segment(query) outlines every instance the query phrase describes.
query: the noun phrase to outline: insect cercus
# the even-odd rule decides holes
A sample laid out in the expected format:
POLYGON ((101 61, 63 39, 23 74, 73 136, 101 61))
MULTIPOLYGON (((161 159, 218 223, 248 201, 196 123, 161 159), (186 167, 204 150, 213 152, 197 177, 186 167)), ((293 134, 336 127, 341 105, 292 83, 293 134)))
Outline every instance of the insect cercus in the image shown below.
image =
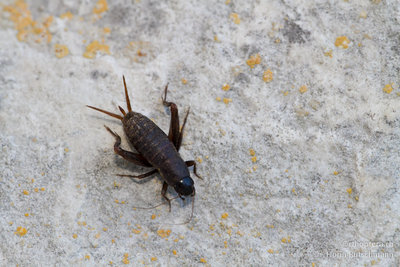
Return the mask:
MULTIPOLYGON (((194 203, 195 189, 194 182, 190 176, 188 167, 193 165, 193 171, 196 176, 201 178, 196 171, 196 164, 195 160, 183 161, 178 152, 182 142, 183 133, 189 112, 189 109, 185 116, 181 130, 179 124, 179 120, 178 109, 175 103, 166 100, 168 88, 168 83, 166 86, 162 97, 163 105, 170 108, 171 116, 169 132, 168 136, 151 120, 145 116, 132 110, 124 76, 123 81, 125 89, 125 95, 128 113, 120 106, 118 106, 123 116, 91 106, 86 106, 92 109, 99 111, 122 121, 123 127, 128 140, 131 143, 138 153, 125 150, 121 148, 121 137, 106 126, 104 127, 115 137, 114 152, 128 161, 141 166, 153 168, 151 171, 140 175, 118 175, 121 176, 142 179, 156 173, 160 174, 163 180, 163 184, 161 193, 163 197, 169 203, 169 211, 171 208, 171 200, 166 195, 168 186, 172 186, 175 190, 180 198, 184 199, 185 196, 193 196, 192 206, 194 203)), ((192 207, 192 214, 189 220, 190 221, 193 215, 193 206, 192 207)))

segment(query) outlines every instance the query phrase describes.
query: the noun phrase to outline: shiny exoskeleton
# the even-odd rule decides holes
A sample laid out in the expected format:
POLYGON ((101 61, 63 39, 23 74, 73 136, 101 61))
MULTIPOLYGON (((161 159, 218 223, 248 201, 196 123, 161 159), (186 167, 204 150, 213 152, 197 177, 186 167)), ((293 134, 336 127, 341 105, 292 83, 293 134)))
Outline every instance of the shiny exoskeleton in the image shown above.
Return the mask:
POLYGON ((196 171, 196 164, 194 160, 187 161, 183 161, 178 152, 182 142, 183 133, 189 111, 186 113, 181 130, 179 124, 179 119, 178 110, 176 104, 166 101, 168 85, 165 87, 162 99, 163 105, 170 108, 171 114, 170 128, 168 136, 151 120, 139 113, 132 111, 125 80, 123 76, 128 113, 120 105, 118 109, 122 112, 123 116, 91 106, 88 107, 106 114, 122 121, 124 131, 129 141, 137 151, 138 153, 127 151, 121 148, 121 139, 119 135, 106 126, 105 127, 116 139, 114 146, 115 153, 134 164, 146 167, 152 167, 155 169, 141 175, 118 175, 121 176, 142 179, 158 172, 164 181, 162 189, 162 196, 168 201, 169 207, 171 207, 170 200, 166 195, 168 186, 172 186, 181 198, 188 196, 195 196, 195 190, 194 183, 189 172, 188 167, 193 165, 193 170, 196 176, 201 178, 196 171))

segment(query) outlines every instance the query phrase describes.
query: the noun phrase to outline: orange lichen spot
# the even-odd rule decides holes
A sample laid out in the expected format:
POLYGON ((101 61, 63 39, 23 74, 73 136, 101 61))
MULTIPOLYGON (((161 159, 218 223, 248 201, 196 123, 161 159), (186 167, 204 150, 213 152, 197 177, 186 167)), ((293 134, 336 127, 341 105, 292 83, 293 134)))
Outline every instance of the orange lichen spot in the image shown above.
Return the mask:
POLYGON ((44 191, 45 191, 45 188, 43 187, 39 190, 44 191))
POLYGON ((236 234, 241 235, 239 236, 244 236, 244 233, 238 230, 236 234))
POLYGON ((201 157, 197 157, 196 161, 197 159, 197 162, 202 163, 203 161, 201 157))
POLYGON ((99 0, 96 4, 96 5, 93 9, 93 13, 96 14, 100 14, 108 10, 108 5, 106 0, 99 0))
POLYGON ((240 24, 241 21, 237 13, 232 13, 231 12, 230 17, 235 24, 240 24))
POLYGON ((38 188, 34 188, 34 191, 37 192, 40 190, 38 188))
POLYGON ((352 188, 347 188, 346 190, 349 195, 353 194, 352 193, 352 188))
POLYGON ((29 213, 25 213, 24 215, 25 217, 29 217, 29 213))
POLYGON ((171 230, 169 229, 167 230, 161 229, 157 231, 157 233, 160 237, 164 238, 168 237, 171 233, 171 230))
POLYGON ((132 232, 136 234, 140 234, 141 232, 141 230, 139 229, 133 229, 132 232))
POLYGON ((68 12, 61 14, 60 17, 62 19, 72 19, 73 18, 73 14, 69 11, 68 12))
POLYGON ((95 236, 96 239, 100 238, 101 234, 100 236, 100 233, 97 233, 95 236))
POLYGON ((390 94, 393 90, 393 83, 391 84, 386 84, 383 89, 384 92, 388 94, 390 94))
POLYGON ((87 260, 90 260, 90 255, 87 254, 83 257, 87 260))
POLYGON ((188 81, 184 78, 181 79, 182 84, 187 84, 188 81))
POLYGON ((105 34, 109 34, 111 31, 112 30, 108 27, 104 27, 103 30, 103 31, 105 34))
POLYGON ((115 199, 117 200, 114 200, 115 203, 119 204, 119 200, 115 199))
POLYGON ((252 167, 253 171, 256 171, 257 170, 257 166, 255 165, 252 167))
POLYGON ((250 56, 250 58, 246 61, 247 65, 251 68, 254 68, 256 64, 257 65, 261 63, 261 58, 259 54, 254 55, 250 56))
POLYGON ((303 93, 307 92, 308 89, 306 85, 302 85, 299 89, 299 92, 303 94, 303 93))
POLYGON ((349 45, 350 41, 349 40, 346 36, 341 36, 337 37, 335 42, 335 46, 340 48, 347 49, 349 45))
POLYGON ((354 198, 357 202, 359 199, 359 197, 357 196, 354 198))
MULTIPOLYGON (((69 54, 69 50, 67 46, 66 45, 56 44, 55 45, 55 54, 57 58, 62 58, 68 55, 69 54)), ((67 152, 70 150, 67 148, 65 148, 64 151, 67 152)))
POLYGON ((230 85, 225 83, 224 85, 223 83, 222 90, 227 91, 230 89, 230 85))
POLYGON ((221 97, 216 97, 217 102, 218 101, 221 101, 221 97))
POLYGON ((231 1, 232 0, 226 0, 225 3, 226 4, 228 5, 231 1))
POLYGON ((256 162, 257 160, 257 158, 258 157, 254 156, 251 158, 252 162, 256 162))
POLYGON ((207 262, 204 258, 200 258, 200 262, 203 263, 207 263, 207 262))
POLYGON ((334 175, 338 175, 340 173, 338 171, 334 171, 333 173, 334 175))
POLYGON ((348 204, 348 208, 352 208, 352 205, 350 204, 348 204))
POLYGON ((128 253, 125 253, 122 261, 124 264, 129 264, 130 263, 128 259, 129 255, 128 253))
POLYGON ((312 267, 315 267, 316 266, 314 262, 312 262, 312 267))
POLYGON ((108 229, 104 227, 103 226, 103 230, 104 232, 108 231, 108 229))
POLYGON ((172 251, 173 255, 177 255, 177 251, 175 250, 172 251))
POLYGON ((84 54, 82 55, 86 58, 87 58, 91 59, 95 57, 96 53, 100 51, 105 53, 110 54, 109 47, 108 45, 102 44, 101 45, 98 41, 94 41, 88 45, 84 54))
POLYGON ((267 225, 267 228, 274 228, 274 225, 267 225))
POLYGON ((151 218, 153 221, 156 217, 156 214, 152 214, 151 218))
POLYGON ((29 195, 29 191, 25 190, 23 190, 23 194, 25 195, 29 195))
POLYGON ((221 217, 223 219, 229 218, 228 217, 228 212, 227 214, 226 212, 222 214, 221 217))
POLYGON ((249 152, 251 156, 255 156, 255 151, 253 149, 249 149, 249 152))
POLYGON ((281 242, 284 243, 291 243, 291 238, 288 236, 286 239, 285 237, 281 239, 281 242))
POLYGON ((269 249, 267 252, 271 254, 275 253, 274 252, 274 250, 273 249, 269 249))
POLYGON ((270 69, 266 69, 268 70, 264 71, 263 76, 263 81, 266 82, 271 82, 273 79, 273 74, 271 70, 270 69))
POLYGON ((113 239, 111 241, 113 245, 115 243, 115 239, 113 239))
POLYGON ((220 42, 220 40, 219 40, 217 35, 214 35, 214 41, 216 42, 220 42))
POLYGON ((157 261, 157 257, 151 257, 151 261, 157 261))
POLYGON ((15 232, 16 235, 23 236, 27 233, 27 229, 23 227, 19 226, 18 226, 15 232))
POLYGON ((228 104, 233 101, 232 100, 231 98, 223 98, 223 102, 226 104, 228 104))
POLYGON ((75 239, 79 236, 75 233, 72 235, 73 239, 75 239))
POLYGON ((330 50, 325 52, 324 51, 324 55, 328 57, 332 58, 333 56, 332 52, 334 51, 330 50))

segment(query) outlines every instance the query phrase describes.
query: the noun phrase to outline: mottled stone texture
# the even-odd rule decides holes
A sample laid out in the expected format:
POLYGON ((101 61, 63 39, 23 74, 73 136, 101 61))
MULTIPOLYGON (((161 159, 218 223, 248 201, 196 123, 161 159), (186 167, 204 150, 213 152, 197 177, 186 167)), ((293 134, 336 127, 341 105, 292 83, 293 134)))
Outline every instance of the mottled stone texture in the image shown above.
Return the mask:
MULTIPOLYGON (((399 75, 400 49, 400 8, 398 0, 348 1, 234 1, 98 1, 17 1, 2 0, 0 25, 0 266, 80 265, 85 266, 126 265, 179 266, 399 266, 400 216, 399 174, 400 170, 400 79, 399 75), (134 110, 154 120, 164 131, 168 131, 169 114, 160 101, 163 88, 169 82, 169 100, 176 102, 183 118, 184 110, 191 109, 181 152, 183 160, 196 159, 203 180, 194 179, 197 193, 193 220, 187 225, 172 225, 186 220, 191 214, 191 201, 174 200, 170 214, 166 205, 150 210, 133 208, 153 206, 161 202, 161 177, 134 181, 115 174, 140 174, 149 170, 129 164, 113 153, 114 138, 103 128, 104 123, 122 136, 123 130, 119 121, 84 107, 88 104, 118 113, 118 105, 125 107, 122 78, 125 74, 134 110)), ((174 198, 175 192, 171 188, 167 194, 174 198)), ((130 148, 124 139, 123 148, 130 148)))

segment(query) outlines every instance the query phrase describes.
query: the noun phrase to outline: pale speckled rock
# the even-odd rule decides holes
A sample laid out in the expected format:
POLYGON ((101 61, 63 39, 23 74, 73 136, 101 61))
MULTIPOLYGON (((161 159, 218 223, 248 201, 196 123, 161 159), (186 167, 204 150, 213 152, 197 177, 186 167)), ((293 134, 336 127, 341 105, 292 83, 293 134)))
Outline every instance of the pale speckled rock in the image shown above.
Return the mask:
MULTIPOLYGON (((87 1, 77 5, 75 1, 26 1, 33 18, 39 22, 52 15, 53 21, 48 28, 52 38, 50 43, 34 41, 39 37, 29 33, 27 42, 18 42, 16 30, 6 11, 1 12, 0 80, 0 266, 55 265, 124 265, 124 254, 132 265, 173 266, 186 265, 323 266, 398 266, 400 233, 399 161, 400 133, 399 25, 400 7, 397 1, 235 1, 142 1, 108 1, 108 10, 98 17, 92 12, 96 2, 87 1), (157 177, 142 182, 118 177, 115 173, 140 173, 146 170, 127 163, 113 153, 113 137, 104 130, 103 123, 122 134, 120 122, 87 109, 86 103, 116 112, 118 105, 125 106, 121 76, 125 74, 134 109, 153 119, 163 130, 168 131, 169 117, 160 100, 162 89, 169 82, 169 99, 177 103, 182 114, 189 106, 191 110, 181 153, 184 160, 201 159, 197 169, 206 179, 195 179, 197 195, 193 221, 186 225, 169 225, 186 220, 191 213, 191 204, 174 200, 171 214, 165 205, 153 210, 132 209, 160 203, 161 179, 157 177), (92 59, 83 58, 85 48, 93 41, 103 39, 111 54, 100 52, 92 59), (56 58, 54 44, 66 45, 70 51, 66 57, 56 58), (345 35, 350 41, 348 49, 335 46, 336 38, 345 35), (262 61, 251 69, 245 61, 257 53, 262 61), (273 81, 265 83, 262 75, 268 68, 273 72, 273 81), (166 240, 156 232, 161 229, 172 230, 166 240), (23 237, 14 233, 19 225, 28 231, 23 237), (71 19, 61 19, 60 15, 68 11, 74 15, 71 19), (383 86, 393 83, 393 91, 385 94, 383 86), (234 24, 231 13, 237 13, 240 23, 234 24), (249 149, 254 149, 257 162, 253 162, 249 149), (233 99, 227 105, 216 97, 233 99), (230 91, 221 90, 224 83, 230 84, 230 91), (298 91, 303 84, 308 88, 303 94, 298 91)), ((13 1, 3 1, 5 6, 13 1)))

